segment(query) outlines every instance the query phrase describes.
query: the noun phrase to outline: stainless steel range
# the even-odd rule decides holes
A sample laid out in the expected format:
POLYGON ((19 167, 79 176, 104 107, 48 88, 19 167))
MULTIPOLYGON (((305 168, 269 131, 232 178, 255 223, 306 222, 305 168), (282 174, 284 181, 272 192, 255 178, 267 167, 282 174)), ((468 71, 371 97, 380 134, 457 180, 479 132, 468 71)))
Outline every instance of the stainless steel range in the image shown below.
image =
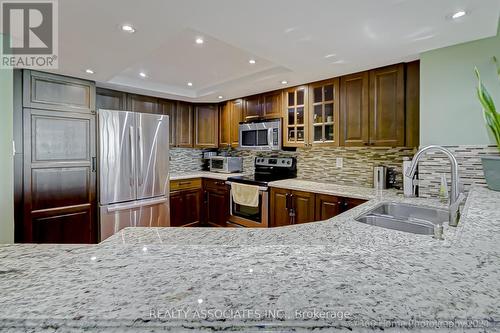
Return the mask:
POLYGON ((255 170, 254 175, 248 176, 242 176, 228 177, 227 184, 237 183, 258 186, 259 190, 259 203, 258 207, 253 207, 241 205, 234 202, 232 193, 230 197, 230 212, 229 223, 239 226, 248 227, 268 227, 269 217, 269 189, 268 184, 273 181, 291 178, 296 178, 297 173, 296 160, 294 157, 256 157, 254 162, 255 170))

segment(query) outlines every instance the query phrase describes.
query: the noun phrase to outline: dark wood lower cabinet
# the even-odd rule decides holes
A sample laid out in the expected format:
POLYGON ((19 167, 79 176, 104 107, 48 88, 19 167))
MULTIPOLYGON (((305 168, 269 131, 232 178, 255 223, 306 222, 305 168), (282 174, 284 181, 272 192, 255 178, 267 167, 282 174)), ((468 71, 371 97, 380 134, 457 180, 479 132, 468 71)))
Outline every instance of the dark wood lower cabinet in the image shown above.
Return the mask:
POLYGON ((328 195, 320 194, 316 194, 316 198, 315 203, 316 204, 315 215, 317 221, 322 221, 333 217, 341 213, 342 203, 339 197, 328 195))
POLYGON ((366 200, 353 198, 343 198, 341 212, 344 212, 353 208, 366 202, 366 200))
POLYGON ((315 221, 315 195, 314 193, 299 191, 291 191, 291 210, 292 208, 291 220, 292 224, 298 224, 311 222, 315 221))
POLYGON ((315 220, 315 194, 313 193, 300 191, 295 191, 283 189, 271 188, 270 203, 270 223, 271 227, 275 227, 312 222, 315 220))
POLYGON ((290 191, 285 189, 271 188, 270 193, 270 227, 276 227, 285 226, 290 224, 289 207, 289 199, 290 191))
POLYGON ((204 191, 203 216, 204 224, 213 227, 226 227, 229 216, 230 192, 225 182, 220 180, 204 179, 203 182, 204 191))
POLYGON ((32 221, 33 225, 33 241, 37 243, 93 243, 92 230, 90 221, 92 221, 92 213, 89 209, 84 210, 57 216, 39 217, 40 218, 33 217, 32 221))
POLYGON ((307 192, 275 188, 271 188, 270 193, 270 227, 276 227, 326 220, 357 206, 367 201, 366 200, 340 197, 330 195, 318 194, 307 192))
POLYGON ((201 212, 202 190, 201 188, 199 189, 192 189, 170 192, 170 226, 175 227, 190 227, 199 226, 201 223, 201 212))

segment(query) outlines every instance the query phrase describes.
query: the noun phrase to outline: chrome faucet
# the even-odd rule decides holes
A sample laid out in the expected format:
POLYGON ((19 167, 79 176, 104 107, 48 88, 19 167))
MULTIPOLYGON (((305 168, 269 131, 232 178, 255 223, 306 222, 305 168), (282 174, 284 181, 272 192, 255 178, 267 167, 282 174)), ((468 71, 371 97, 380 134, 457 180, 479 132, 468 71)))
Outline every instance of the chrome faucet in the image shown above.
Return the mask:
POLYGON ((449 159, 451 163, 451 191, 450 195, 449 216, 449 226, 457 226, 460 218, 460 212, 459 208, 460 204, 465 197, 462 193, 459 193, 459 187, 458 164, 456 159, 452 153, 447 149, 443 147, 435 145, 431 145, 422 148, 416 153, 412 160, 411 166, 406 173, 407 177, 413 178, 416 172, 417 167, 419 162, 423 155, 428 152, 434 150, 440 151, 444 153, 449 159))

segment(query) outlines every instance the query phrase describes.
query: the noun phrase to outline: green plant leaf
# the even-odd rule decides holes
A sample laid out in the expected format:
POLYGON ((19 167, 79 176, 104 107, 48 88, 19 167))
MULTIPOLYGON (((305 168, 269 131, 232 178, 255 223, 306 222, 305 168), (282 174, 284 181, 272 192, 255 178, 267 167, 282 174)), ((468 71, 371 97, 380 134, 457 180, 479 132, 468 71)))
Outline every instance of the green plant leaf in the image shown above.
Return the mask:
MULTIPOLYGON (((483 85, 479 71, 478 71, 477 66, 474 70, 478 80, 478 84, 477 91, 478 98, 483 108, 483 115, 487 126, 493 135, 497 144, 498 148, 500 152, 500 114, 496 112, 496 108, 493 100, 491 96, 485 86, 483 85)), ((500 78, 500 68, 497 63, 494 56, 494 60, 497 65, 498 73, 500 78)))

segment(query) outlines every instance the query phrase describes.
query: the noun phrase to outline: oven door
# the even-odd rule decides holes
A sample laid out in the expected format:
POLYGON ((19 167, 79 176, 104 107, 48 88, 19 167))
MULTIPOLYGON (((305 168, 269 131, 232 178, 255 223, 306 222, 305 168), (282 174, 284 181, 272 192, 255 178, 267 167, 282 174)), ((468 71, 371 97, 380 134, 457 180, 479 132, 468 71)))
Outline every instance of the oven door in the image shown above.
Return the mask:
POLYGON ((230 193, 230 213, 229 222, 236 224, 240 226, 249 227, 259 227, 268 228, 268 214, 269 196, 269 192, 267 187, 261 187, 259 193, 259 207, 250 207, 237 204, 233 201, 232 195, 230 193))

